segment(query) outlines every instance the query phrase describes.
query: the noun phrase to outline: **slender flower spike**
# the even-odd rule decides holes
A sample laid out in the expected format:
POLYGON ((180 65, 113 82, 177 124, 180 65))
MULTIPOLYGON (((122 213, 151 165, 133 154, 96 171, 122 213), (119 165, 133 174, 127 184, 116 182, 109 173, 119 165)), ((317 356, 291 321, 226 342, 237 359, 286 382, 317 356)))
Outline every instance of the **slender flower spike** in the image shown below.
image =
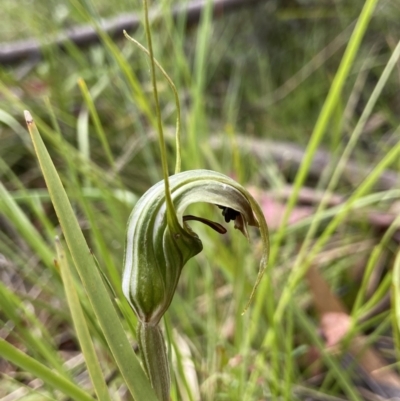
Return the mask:
POLYGON ((268 229, 262 212, 258 204, 246 190, 232 179, 222 174, 207 170, 192 170, 177 174, 169 178, 171 196, 176 214, 174 219, 168 218, 164 181, 159 182, 147 191, 137 203, 132 212, 128 224, 123 279, 123 292, 140 321, 148 326, 156 326, 170 305, 183 267, 187 261, 202 250, 202 242, 189 226, 187 221, 194 220, 201 221, 223 234, 226 230, 219 224, 196 216, 184 216, 185 209, 191 204, 201 202, 214 204, 221 208, 226 222, 233 220, 236 227, 248 238, 247 225, 260 228, 264 254, 259 273, 252 295, 260 280, 266 265, 268 253, 268 229))

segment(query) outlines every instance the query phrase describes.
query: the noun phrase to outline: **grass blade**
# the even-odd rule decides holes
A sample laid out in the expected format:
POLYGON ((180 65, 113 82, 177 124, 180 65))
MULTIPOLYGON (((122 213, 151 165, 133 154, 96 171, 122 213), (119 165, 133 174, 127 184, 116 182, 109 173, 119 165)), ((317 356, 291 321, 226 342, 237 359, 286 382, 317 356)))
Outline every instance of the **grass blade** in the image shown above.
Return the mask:
POLYGON ((90 376, 99 401, 111 401, 105 380, 100 367, 86 321, 75 287, 75 285, 65 253, 59 240, 56 240, 56 245, 58 261, 64 285, 68 303, 81 348, 84 355, 89 374, 90 376))
POLYGON ((47 384, 61 391, 65 394, 69 396, 74 400, 79 401, 95 401, 92 397, 85 392, 78 386, 59 374, 51 370, 31 357, 22 352, 6 341, 0 338, 0 355, 14 364, 31 373, 38 378, 42 379, 47 384))
POLYGON ((125 334, 120 320, 110 299, 101 277, 96 267, 85 239, 80 228, 58 174, 30 113, 25 110, 25 118, 53 204, 60 223, 70 252, 107 342, 110 349, 130 391, 136 401, 157 401, 156 397, 125 334))
POLYGON ((308 144, 306 153, 295 180, 293 193, 289 200, 281 226, 278 231, 274 245, 271 251, 270 262, 273 266, 279 251, 279 246, 283 239, 286 224, 291 213, 296 203, 300 189, 303 185, 309 171, 313 157, 327 129, 330 120, 339 101, 342 90, 354 61, 364 35, 378 0, 367 0, 362 10, 356 26, 351 37, 336 75, 333 81, 329 92, 318 118, 308 144))

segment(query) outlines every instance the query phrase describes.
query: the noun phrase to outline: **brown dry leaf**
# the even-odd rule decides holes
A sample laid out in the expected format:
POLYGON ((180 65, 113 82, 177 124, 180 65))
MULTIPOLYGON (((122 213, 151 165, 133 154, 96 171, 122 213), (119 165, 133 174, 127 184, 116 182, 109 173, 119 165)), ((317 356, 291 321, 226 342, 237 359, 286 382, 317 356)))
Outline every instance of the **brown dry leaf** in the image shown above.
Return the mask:
MULTIPOLYGON (((340 299, 333 294, 328 284, 324 279, 315 266, 312 266, 307 275, 307 279, 314 299, 315 306, 321 317, 321 330, 326 340, 327 347, 337 350, 340 345, 341 340, 346 336, 351 326, 351 319, 340 299)), ((357 335, 352 338, 348 350, 367 374, 377 382, 395 387, 396 389, 400 390, 400 377, 372 347, 368 345, 368 339, 362 335, 357 335)))
MULTIPOLYGON (((271 229, 275 229, 279 227, 285 212, 286 206, 282 203, 272 198, 265 194, 262 197, 260 203, 266 219, 268 221, 268 225, 271 229)), ((312 215, 314 208, 307 206, 296 206, 293 210, 289 218, 288 223, 289 225, 299 221, 304 218, 312 215)))
POLYGON ((343 304, 340 301, 332 292, 328 284, 321 275, 318 270, 316 266, 311 266, 307 273, 306 277, 314 300, 314 305, 320 315, 333 312, 346 313, 347 311, 343 304))
POLYGON ((347 313, 340 312, 330 312, 322 314, 321 319, 320 326, 325 338, 327 347, 334 347, 338 345, 348 332, 351 326, 351 320, 347 313))
MULTIPOLYGON (((255 188, 251 188, 250 191, 251 193, 260 204, 267 222, 270 229, 277 229, 280 225, 285 212, 286 206, 284 201, 277 199, 278 194, 272 194, 259 190, 255 188)), ((310 206, 296 206, 293 210, 289 218, 288 223, 289 225, 299 221, 304 218, 313 214, 314 208, 310 206)))
POLYGON ((350 347, 350 351, 358 360, 360 364, 376 381, 393 386, 400 390, 400 377, 386 362, 375 350, 368 345, 368 339, 364 336, 357 336, 353 338, 350 347))

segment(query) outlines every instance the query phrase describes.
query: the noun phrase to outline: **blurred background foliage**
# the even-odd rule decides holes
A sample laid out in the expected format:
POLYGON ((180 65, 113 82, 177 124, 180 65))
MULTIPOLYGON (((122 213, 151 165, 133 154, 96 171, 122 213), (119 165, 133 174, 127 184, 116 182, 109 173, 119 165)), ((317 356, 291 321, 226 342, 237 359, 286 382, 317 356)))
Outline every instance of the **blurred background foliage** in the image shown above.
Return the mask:
MULTIPOLYGON (((360 362, 348 348, 343 358, 335 358, 325 347, 331 328, 322 318, 328 313, 342 313, 333 326, 345 326, 354 317, 350 338, 363 334, 368 344, 385 348, 377 368, 384 369, 393 362, 391 387, 400 392, 397 374, 395 310, 388 297, 399 238, 397 229, 399 157, 388 167, 377 184, 355 200, 361 205, 336 228, 312 261, 311 275, 297 284, 284 320, 272 328, 265 310, 273 307, 280 298, 324 190, 373 90, 397 44, 400 32, 400 2, 384 0, 378 3, 318 151, 323 163, 312 168, 269 272, 274 291, 257 293, 257 322, 251 312, 240 316, 257 273, 259 250, 256 232, 250 246, 232 229, 224 238, 193 222, 193 228, 204 242, 204 252, 186 265, 165 326, 176 372, 172 400, 341 399, 372 399, 387 384, 372 374, 371 364, 360 362), (265 332, 273 329, 279 339, 272 349, 265 345, 265 332), (353 370, 341 371, 348 357, 353 361, 353 370)), ((89 245, 119 296, 126 220, 137 198, 162 176, 155 131, 155 117, 147 56, 119 33, 112 38, 103 33, 99 42, 82 48, 69 41, 62 48, 44 45, 42 58, 29 57, 14 64, 0 63, 0 270, 1 280, 0 335, 49 366, 62 366, 82 387, 91 389, 66 305, 59 273, 54 266, 54 236, 61 233, 23 121, 23 109, 31 110, 68 193, 89 245)), ((152 26, 155 55, 177 86, 182 108, 182 169, 208 168, 230 175, 255 192, 271 225, 272 243, 301 158, 329 90, 365 1, 313 0, 257 1, 231 13, 221 11, 213 20, 209 2, 197 24, 186 26, 184 13, 174 21, 171 16, 172 6, 189 3, 167 0, 151 4, 161 16, 152 26)), ((76 26, 87 25, 97 28, 101 22, 123 14, 141 13, 141 3, 123 0, 17 1, 1 0, 0 45, 32 38, 42 44, 76 26)), ((314 241, 370 172, 399 143, 399 67, 397 63, 365 125, 351 158, 352 167, 333 190, 322 225, 310 238, 314 241)), ((1 361, 0 396, 5 397, 23 387, 25 392, 18 399, 65 399, 45 384, 33 392, 33 377, 1 361)), ((129 399, 89 307, 85 311, 113 399, 129 399)), ((174 97, 162 75, 158 74, 158 86, 172 174, 175 157, 174 137, 176 116, 174 97)), ((220 221, 219 211, 201 205, 192 210, 220 221)), ((128 33, 145 44, 143 26, 128 33)), ((79 283, 83 306, 89 305, 79 283)))

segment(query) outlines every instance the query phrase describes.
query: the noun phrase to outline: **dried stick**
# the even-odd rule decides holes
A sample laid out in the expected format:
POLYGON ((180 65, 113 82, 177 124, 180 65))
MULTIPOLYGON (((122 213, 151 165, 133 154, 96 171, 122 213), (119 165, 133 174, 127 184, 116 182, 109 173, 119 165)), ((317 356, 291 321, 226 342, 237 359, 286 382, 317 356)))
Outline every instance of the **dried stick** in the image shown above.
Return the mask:
MULTIPOLYGON (((0 44, 0 64, 11 64, 16 63, 28 58, 33 59, 40 58, 44 47, 56 46, 60 48, 64 49, 67 42, 71 42, 80 47, 84 47, 101 41, 95 29, 92 26, 86 25, 68 30, 62 33, 58 36, 49 40, 45 43, 32 39, 0 44)), ((111 19, 106 20, 100 24, 102 29, 111 36, 123 38, 123 30, 132 31, 137 29, 140 24, 140 16, 137 14, 123 14, 111 19)), ((185 16, 186 19, 186 26, 189 27, 198 23, 203 10, 207 4, 207 0, 195 0, 187 5, 174 7, 171 12, 174 21, 185 16)), ((214 0, 213 5, 213 14, 214 18, 221 17, 227 13, 241 8, 248 7, 260 2, 260 0, 214 0)), ((151 17, 152 21, 164 18, 161 12, 153 12, 151 17)))

